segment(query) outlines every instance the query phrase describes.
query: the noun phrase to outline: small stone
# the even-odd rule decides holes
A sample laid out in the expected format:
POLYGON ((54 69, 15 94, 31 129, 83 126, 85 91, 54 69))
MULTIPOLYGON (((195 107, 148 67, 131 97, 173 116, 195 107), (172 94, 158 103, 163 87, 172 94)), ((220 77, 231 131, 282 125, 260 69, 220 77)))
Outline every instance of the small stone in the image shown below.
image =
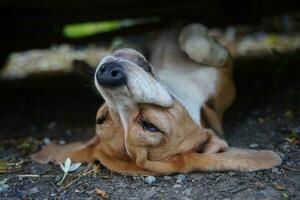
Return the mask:
POLYGON ((249 147, 252 148, 258 148, 260 146, 257 144, 250 144, 249 147))
POLYGON ((56 127, 57 123, 54 121, 50 121, 52 122, 49 122, 47 127, 48 127, 49 130, 51 130, 56 127))
POLYGON ((273 184, 273 187, 277 190, 282 191, 286 190, 284 186, 277 183, 273 184))
POLYGON ((190 196, 192 193, 192 188, 189 188, 185 190, 184 191, 183 193, 188 196, 190 196))
POLYGON ((247 188, 247 186, 242 186, 235 188, 230 191, 232 194, 238 193, 239 192, 243 190, 246 190, 247 188))
POLYGON ((263 124, 265 121, 265 119, 263 118, 258 118, 258 122, 261 124, 263 124))
POLYGON ((72 131, 69 129, 66 130, 66 135, 69 136, 71 136, 72 135, 72 131))
POLYGON ((170 176, 164 176, 164 180, 171 180, 173 178, 170 176))
POLYGON ((275 152, 283 159, 285 159, 285 155, 282 153, 278 151, 275 152))
POLYGON ((59 140, 59 144, 62 145, 66 144, 66 141, 64 140, 59 140))
POLYGON ((0 187, 0 192, 5 192, 9 187, 9 185, 7 184, 1 184, 0 187))
POLYGON ((233 172, 229 172, 228 175, 231 176, 233 176, 237 174, 233 172))
POLYGON ((279 168, 275 167, 273 169, 272 167, 272 171, 271 169, 272 173, 278 174, 281 174, 281 172, 279 168))
POLYGON ((152 184, 156 182, 157 181, 156 177, 152 176, 148 176, 145 178, 145 182, 149 184, 152 184))
POLYGON ((51 143, 50 139, 48 138, 44 138, 43 141, 45 145, 47 145, 51 143))
POLYGON ((284 114, 283 115, 284 118, 289 119, 293 118, 293 114, 292 110, 286 110, 284 114))
POLYGON ((181 174, 180 173, 177 177, 176 183, 181 183, 186 179, 186 175, 181 174))
POLYGON ((179 184, 176 184, 172 187, 177 188, 183 187, 179 184))
POLYGON ((77 187, 74 192, 76 195, 76 193, 80 193, 80 191, 77 187))
POLYGON ((34 187, 29 190, 29 194, 34 194, 39 192, 39 189, 36 187, 34 187))

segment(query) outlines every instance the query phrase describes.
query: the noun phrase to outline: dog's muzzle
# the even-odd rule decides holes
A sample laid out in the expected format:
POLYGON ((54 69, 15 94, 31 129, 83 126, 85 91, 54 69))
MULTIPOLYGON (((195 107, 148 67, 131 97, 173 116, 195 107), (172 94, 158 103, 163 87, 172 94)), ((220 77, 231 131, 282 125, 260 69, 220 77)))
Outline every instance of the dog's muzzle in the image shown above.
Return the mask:
POLYGON ((127 77, 122 66, 118 63, 116 62, 112 62, 110 63, 106 63, 102 64, 96 73, 96 79, 100 86, 107 87, 116 87, 124 85, 127 83, 127 77))

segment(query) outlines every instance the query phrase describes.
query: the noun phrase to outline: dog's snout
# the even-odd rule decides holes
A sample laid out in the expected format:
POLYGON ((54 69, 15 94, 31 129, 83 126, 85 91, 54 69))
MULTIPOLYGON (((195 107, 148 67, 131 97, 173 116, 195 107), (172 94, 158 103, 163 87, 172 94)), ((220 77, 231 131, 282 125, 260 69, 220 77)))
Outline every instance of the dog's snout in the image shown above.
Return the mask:
POLYGON ((102 65, 101 65, 99 69, 96 73, 96 78, 99 84, 100 85, 106 87, 114 87, 121 86, 126 84, 127 80, 126 74, 124 72, 123 67, 119 64, 115 62, 111 62, 113 63, 105 63, 102 65))

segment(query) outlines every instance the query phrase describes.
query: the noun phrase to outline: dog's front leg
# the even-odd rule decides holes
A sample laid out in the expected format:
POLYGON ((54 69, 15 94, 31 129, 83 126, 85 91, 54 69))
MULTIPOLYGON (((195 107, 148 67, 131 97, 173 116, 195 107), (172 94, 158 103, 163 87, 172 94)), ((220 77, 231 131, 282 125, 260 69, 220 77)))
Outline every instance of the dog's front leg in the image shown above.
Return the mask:
POLYGON ((68 157, 69 158, 74 162, 79 162, 84 163, 93 162, 96 160, 95 155, 95 151, 96 151, 99 140, 98 136, 95 136, 95 137, 86 143, 72 143, 64 145, 50 144, 44 147, 43 149, 36 153, 31 156, 31 158, 37 162, 42 164, 46 164, 50 162, 56 163, 60 163, 65 161, 68 157))

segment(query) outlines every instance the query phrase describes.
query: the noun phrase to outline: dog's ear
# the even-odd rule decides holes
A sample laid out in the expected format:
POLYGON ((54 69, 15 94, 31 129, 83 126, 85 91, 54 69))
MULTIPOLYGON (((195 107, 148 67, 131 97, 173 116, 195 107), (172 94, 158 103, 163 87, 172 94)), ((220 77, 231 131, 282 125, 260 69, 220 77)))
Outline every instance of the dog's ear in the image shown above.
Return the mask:
POLYGON ((275 152, 266 150, 254 150, 235 148, 229 148, 229 150, 225 152, 209 154, 201 154, 196 152, 189 154, 184 157, 185 165, 185 171, 227 171, 231 170, 238 171, 254 171, 258 170, 271 168, 281 164, 281 159, 275 152))
POLYGON ((230 148, 228 151, 219 153, 207 154, 200 153, 194 152, 188 152, 178 155, 167 161, 152 161, 145 159, 147 152, 140 150, 137 159, 137 165, 143 168, 156 173, 156 175, 163 175, 177 173, 185 173, 195 171, 227 171, 231 170, 238 171, 252 171, 271 168, 281 164, 281 159, 275 152, 271 151, 263 150, 259 151, 246 149, 230 148))
POLYGON ((72 61, 72 65, 74 72, 83 78, 87 80, 88 80, 92 79, 95 72, 95 69, 90 66, 86 61, 76 59, 72 61))
POLYGON ((58 163, 63 162, 68 158, 69 158, 74 162, 80 162, 82 163, 93 162, 97 159, 95 157, 95 152, 100 141, 98 137, 96 135, 94 138, 89 141, 85 143, 72 143, 65 145, 61 146, 63 145, 50 144, 48 145, 38 152, 32 155, 31 158, 35 161, 39 163, 46 164, 50 162, 58 163))

